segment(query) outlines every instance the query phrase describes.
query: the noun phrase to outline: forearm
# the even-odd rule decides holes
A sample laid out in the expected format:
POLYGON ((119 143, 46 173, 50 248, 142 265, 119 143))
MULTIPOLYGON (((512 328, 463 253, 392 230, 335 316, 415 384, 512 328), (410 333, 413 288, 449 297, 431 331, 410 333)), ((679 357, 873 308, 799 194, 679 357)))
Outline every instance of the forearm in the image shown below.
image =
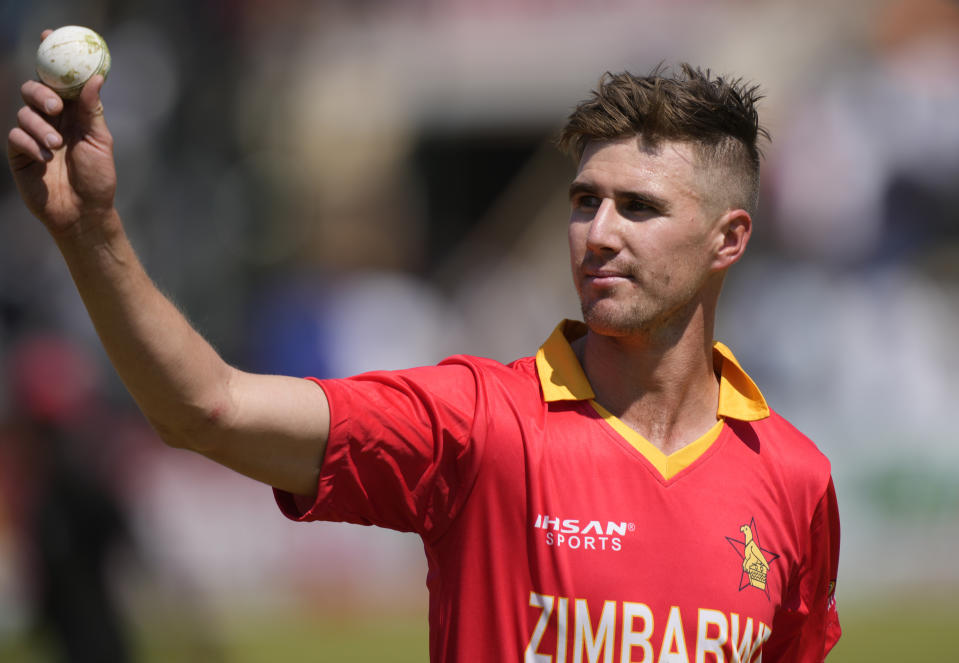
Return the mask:
POLYGON ((260 376, 241 372, 227 365, 150 280, 129 242, 114 207, 116 181, 111 139, 98 95, 104 79, 98 76, 85 85, 75 105, 66 105, 52 90, 35 81, 25 82, 21 89, 25 104, 18 113, 18 125, 8 133, 8 158, 18 189, 29 209, 41 220, 58 244, 105 349, 120 376, 150 422, 169 445, 194 449, 225 465, 263 482, 299 494, 313 493, 329 430, 329 408, 321 389, 302 379, 277 376, 260 376), (49 120, 57 117, 56 128, 49 120))
POLYGON ((203 438, 216 430, 218 419, 227 417, 230 408, 229 383, 232 370, 153 283, 142 266, 124 232, 117 213, 110 210, 104 223, 90 224, 97 230, 56 239, 97 332, 116 370, 142 411, 168 444, 199 449, 213 441, 203 438))

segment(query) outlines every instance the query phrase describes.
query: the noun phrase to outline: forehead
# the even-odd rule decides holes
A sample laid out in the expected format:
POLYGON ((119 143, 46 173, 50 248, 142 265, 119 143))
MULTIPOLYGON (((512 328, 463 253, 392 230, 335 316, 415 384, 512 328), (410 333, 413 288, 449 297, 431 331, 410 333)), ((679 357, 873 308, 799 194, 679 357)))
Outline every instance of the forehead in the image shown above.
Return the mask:
POLYGON ((579 164, 574 182, 612 190, 635 191, 646 191, 667 197, 688 196, 696 200, 703 199, 701 174, 693 147, 690 143, 664 140, 653 145, 638 135, 614 140, 592 141, 587 145, 579 164))

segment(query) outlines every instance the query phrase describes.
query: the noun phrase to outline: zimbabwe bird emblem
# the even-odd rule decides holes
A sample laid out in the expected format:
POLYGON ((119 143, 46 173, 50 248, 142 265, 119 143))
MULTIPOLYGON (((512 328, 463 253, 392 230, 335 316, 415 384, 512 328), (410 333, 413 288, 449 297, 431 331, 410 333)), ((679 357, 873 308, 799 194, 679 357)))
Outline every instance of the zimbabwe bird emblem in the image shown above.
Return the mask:
POLYGON ((751 586, 763 591, 769 599, 768 574, 771 563, 778 559, 779 555, 761 546, 757 526, 753 517, 748 524, 744 524, 739 528, 743 536, 743 541, 729 536, 725 537, 732 546, 742 560, 739 587, 740 591, 751 586))

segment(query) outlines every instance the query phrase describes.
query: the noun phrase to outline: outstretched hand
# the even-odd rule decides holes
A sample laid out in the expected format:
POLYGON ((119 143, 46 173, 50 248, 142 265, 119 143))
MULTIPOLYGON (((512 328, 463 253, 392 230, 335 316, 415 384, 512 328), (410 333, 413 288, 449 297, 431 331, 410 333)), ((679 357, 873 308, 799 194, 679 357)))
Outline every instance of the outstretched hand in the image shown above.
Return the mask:
POLYGON ((99 93, 104 81, 103 77, 98 75, 89 80, 76 100, 64 101, 50 88, 37 81, 27 81, 21 88, 24 105, 17 114, 18 125, 8 133, 8 159, 13 176, 22 197, 30 211, 41 220, 56 238, 87 231, 113 209, 116 186, 116 174, 112 151, 113 141, 104 118, 99 93))

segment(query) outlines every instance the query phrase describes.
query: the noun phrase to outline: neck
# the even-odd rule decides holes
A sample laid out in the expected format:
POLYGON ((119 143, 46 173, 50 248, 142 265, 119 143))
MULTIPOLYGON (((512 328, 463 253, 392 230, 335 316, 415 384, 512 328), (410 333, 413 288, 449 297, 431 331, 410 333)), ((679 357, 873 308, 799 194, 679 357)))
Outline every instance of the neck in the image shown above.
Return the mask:
POLYGON ((680 449, 701 436, 715 424, 719 389, 712 358, 713 320, 712 310, 699 306, 681 328, 665 333, 644 333, 625 336, 608 336, 589 330, 586 336, 574 343, 574 349, 596 395, 596 401, 666 454, 680 449))

